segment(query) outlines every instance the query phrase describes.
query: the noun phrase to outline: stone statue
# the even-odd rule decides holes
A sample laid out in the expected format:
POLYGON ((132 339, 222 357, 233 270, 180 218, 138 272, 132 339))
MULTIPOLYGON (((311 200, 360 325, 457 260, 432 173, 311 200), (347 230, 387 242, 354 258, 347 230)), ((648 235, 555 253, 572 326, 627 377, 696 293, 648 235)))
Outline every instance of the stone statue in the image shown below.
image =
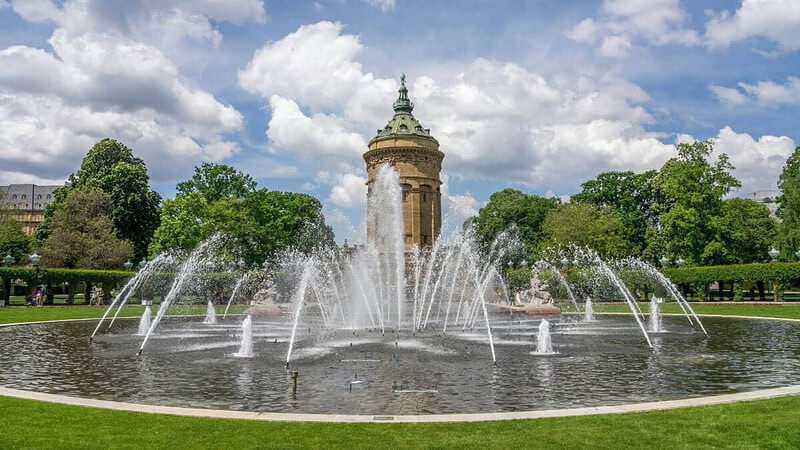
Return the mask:
POLYGON ((538 305, 553 304, 553 299, 549 291, 549 286, 547 282, 539 278, 538 274, 534 273, 533 274, 530 281, 530 289, 517 294, 515 298, 518 304, 538 305))
POLYGON ((253 297, 248 313, 254 316, 278 316, 282 314, 281 308, 276 303, 276 299, 279 297, 277 291, 274 285, 269 285, 269 287, 258 290, 253 297))

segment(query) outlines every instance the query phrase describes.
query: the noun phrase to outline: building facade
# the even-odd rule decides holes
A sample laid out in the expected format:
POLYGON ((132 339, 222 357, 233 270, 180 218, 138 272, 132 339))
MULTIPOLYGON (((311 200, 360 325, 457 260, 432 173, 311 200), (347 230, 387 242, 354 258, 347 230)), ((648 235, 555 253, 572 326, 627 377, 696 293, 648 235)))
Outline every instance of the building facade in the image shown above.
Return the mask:
POLYGON ((32 184, 11 184, 13 185, 0 186, 0 207, 3 213, 16 220, 21 223, 26 234, 31 235, 43 220, 45 207, 54 201, 54 191, 61 186, 40 186, 32 184))
MULTIPOLYGON (((403 208, 404 238, 407 251, 414 243, 420 248, 431 247, 438 237, 441 227, 441 184, 440 173, 444 154, 439 149, 439 142, 431 136, 430 130, 423 127, 412 114, 414 106, 409 98, 403 74, 398 98, 393 105, 394 115, 384 128, 377 131, 377 135, 368 143, 368 150, 363 156, 366 163, 368 175, 368 195, 372 190, 378 170, 383 164, 388 163, 398 171, 403 194, 403 208)), ((367 233, 370 240, 374 239, 374 230, 368 225, 367 233)))
POLYGON ((769 210, 771 217, 776 220, 780 220, 777 216, 778 202, 778 198, 781 194, 780 191, 774 190, 760 190, 762 191, 757 191, 751 194, 750 199, 755 201, 766 206, 769 210))

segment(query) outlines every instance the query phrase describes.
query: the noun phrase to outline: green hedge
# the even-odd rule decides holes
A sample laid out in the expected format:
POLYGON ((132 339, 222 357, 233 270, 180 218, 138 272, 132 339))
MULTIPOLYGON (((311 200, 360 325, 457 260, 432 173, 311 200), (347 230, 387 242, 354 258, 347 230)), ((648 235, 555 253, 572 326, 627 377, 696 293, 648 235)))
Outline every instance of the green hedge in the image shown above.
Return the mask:
POLYGON ((776 280, 782 284, 788 285, 800 280, 800 261, 790 263, 748 264, 720 266, 688 267, 666 269, 664 272, 675 284, 710 283, 718 281, 729 282, 743 282, 776 280))
POLYGON ((115 286, 120 284, 132 276, 132 272, 112 270, 63 269, 57 268, 43 268, 38 271, 30 267, 0 267, 0 279, 21 279, 26 281, 30 284, 61 284, 67 282, 74 284, 87 281, 96 284, 101 283, 106 286, 115 286))

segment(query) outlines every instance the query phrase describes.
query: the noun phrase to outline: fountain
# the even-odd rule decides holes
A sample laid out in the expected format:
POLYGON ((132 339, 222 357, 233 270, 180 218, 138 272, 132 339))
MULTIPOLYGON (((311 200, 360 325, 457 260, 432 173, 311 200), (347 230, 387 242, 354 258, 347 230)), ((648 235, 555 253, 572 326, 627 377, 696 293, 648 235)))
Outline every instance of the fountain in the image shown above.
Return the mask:
POLYGON ((138 329, 137 336, 145 336, 150 326, 152 318, 152 313, 151 306, 147 305, 140 319, 138 329))
POLYGON ((215 308, 212 301, 208 299, 207 306, 207 310, 206 315, 203 321, 204 324, 217 324, 217 317, 216 313, 215 308))
POLYGON ((651 300, 649 304, 649 332, 654 333, 661 333, 665 331, 662 324, 661 310, 661 306, 665 300, 654 296, 651 300))
MULTIPOLYGON (((566 264, 561 252, 559 269, 547 261, 537 264, 539 272, 552 271, 578 311, 576 296, 586 299, 582 320, 556 316, 543 321, 509 308, 510 300, 502 273, 508 259, 519 257, 520 245, 512 228, 488 245, 480 244, 473 228, 439 237, 432 248, 424 250, 403 243, 400 217, 402 197, 396 174, 388 165, 379 170, 370 199, 369 225, 377 228, 376 239, 343 254, 335 248, 321 248, 308 252, 286 251, 264 268, 242 273, 233 268, 221 235, 203 242, 178 265, 172 257, 173 270, 161 271, 158 279, 172 284, 149 290, 163 298, 154 319, 148 306, 137 330, 122 323, 114 333, 98 334, 104 345, 95 346, 93 355, 101 355, 107 348, 122 345, 124 351, 148 348, 148 358, 133 358, 142 363, 158 360, 165 373, 175 373, 183 387, 189 372, 202 383, 211 404, 257 410, 292 410, 286 399, 287 368, 300 373, 309 386, 319 386, 322 398, 294 401, 301 411, 360 411, 364 413, 397 412, 395 400, 398 395, 431 396, 443 399, 429 402, 421 398, 409 403, 438 412, 483 411, 497 399, 496 408, 514 410, 531 398, 518 395, 520 390, 538 389, 516 375, 543 370, 561 374, 567 385, 574 385, 585 377, 597 381, 622 377, 637 383, 648 380, 631 371, 641 365, 618 362, 652 357, 640 334, 650 343, 640 309, 620 277, 592 250, 571 248, 566 264), (605 316, 602 327, 594 326, 593 297, 582 291, 578 280, 585 275, 615 289, 627 303, 635 319, 625 316, 605 316), (211 287, 206 280, 223 281, 231 292, 220 318, 209 301, 205 319, 182 317, 170 317, 158 328, 172 304, 195 304, 211 287), (246 377, 251 384, 242 395, 226 404, 230 390, 213 388, 232 375, 246 370, 263 375, 246 377), (243 321, 226 318, 231 303, 246 300, 252 305, 243 321), (570 357, 536 358, 531 356, 554 355, 551 331, 557 330, 559 347, 570 357), (618 352, 626 355, 599 365, 597 361, 618 352), (125 336, 144 335, 139 345, 125 336), (577 269, 565 279, 569 262, 577 269), (269 398, 264 404, 255 392, 269 398), (535 351, 529 347, 536 337, 535 351)), ((155 259, 129 281, 115 308, 141 289, 156 266, 167 267, 155 259)), ((698 337, 691 334, 670 344, 669 334, 685 332, 672 317, 663 318, 672 333, 659 336, 661 348, 692 341, 699 349, 698 337)), ((532 276, 530 299, 548 303, 546 282, 532 276)), ((591 397, 592 390, 575 389, 561 395, 580 398, 572 404, 590 405, 603 404, 591 397)), ((169 403, 174 385, 157 382, 159 394, 169 403)), ((648 385, 637 385, 636 389, 650 392, 648 385)))
POLYGON ((550 322, 546 319, 542 319, 538 328, 536 348, 535 352, 531 352, 532 355, 539 355, 539 356, 556 354, 553 349, 550 328, 551 327, 550 322))
POLYGON ((241 331, 241 341, 239 351, 233 354, 235 357, 244 358, 249 358, 254 357, 252 335, 252 316, 248 314, 242 322, 241 331))
POLYGON ((584 322, 592 322, 596 321, 594 314, 592 302, 591 298, 587 296, 585 304, 583 319, 584 322))

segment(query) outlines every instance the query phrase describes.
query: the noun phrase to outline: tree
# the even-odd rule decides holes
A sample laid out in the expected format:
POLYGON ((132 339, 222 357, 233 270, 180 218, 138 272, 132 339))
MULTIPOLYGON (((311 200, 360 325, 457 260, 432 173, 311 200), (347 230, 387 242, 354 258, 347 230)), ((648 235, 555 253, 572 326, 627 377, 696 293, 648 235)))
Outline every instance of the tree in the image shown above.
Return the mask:
POLYGON ((249 176, 229 166, 222 164, 203 163, 200 167, 195 167, 195 173, 190 180, 178 183, 177 189, 178 196, 184 196, 194 192, 202 195, 207 201, 211 202, 226 198, 242 199, 256 190, 256 182, 249 176))
POLYGON ((626 231, 619 213, 612 207, 601 207, 586 203, 567 203, 559 205, 548 213, 542 225, 542 230, 544 238, 540 245, 542 249, 561 245, 572 244, 593 249, 601 256, 605 258, 617 258, 631 254, 632 249, 625 236, 626 231))
POLYGON ((777 224, 769 215, 769 209, 764 205, 749 199, 731 198, 723 202, 720 213, 711 219, 711 228, 714 234, 714 239, 705 248, 702 256, 704 264, 715 265, 751 263, 764 261, 769 259, 768 252, 775 239, 777 224))
POLYGON ((779 179, 778 186, 781 191, 778 201, 777 215, 782 221, 779 227, 779 248, 781 252, 781 258, 792 261, 797 260, 795 254, 800 248, 800 147, 797 147, 793 153, 787 160, 779 179))
POLYGON ((656 176, 657 171, 652 170, 639 174, 630 171, 622 172, 607 172, 599 174, 596 179, 588 181, 582 184, 582 191, 571 198, 571 202, 582 203, 588 203, 601 207, 614 207, 619 214, 625 229, 625 237, 638 252, 642 251, 647 245, 646 237, 648 228, 653 226, 658 220, 652 208, 655 201, 655 192, 652 185, 652 179, 656 176))
POLYGON ((706 246, 714 240, 714 231, 712 227, 712 219, 720 213, 722 206, 722 198, 733 189, 740 187, 740 182, 729 173, 734 169, 725 153, 721 154, 713 164, 707 162, 713 151, 713 144, 708 141, 700 141, 690 144, 678 144, 678 156, 667 161, 652 181, 657 201, 653 205, 653 212, 659 217, 660 237, 669 256, 674 258, 683 257, 690 263, 701 264, 706 246))
POLYGON ((475 224, 478 238, 485 244, 491 243, 498 235, 513 225, 517 227, 521 239, 524 244, 529 255, 534 254, 542 237, 541 226, 548 212, 558 205, 558 199, 554 198, 547 199, 536 195, 528 195, 518 190, 508 188, 491 195, 490 199, 486 206, 480 209, 477 219, 469 221, 475 224))
POLYGON ((130 242, 117 238, 111 216, 113 209, 110 196, 106 193, 88 188, 70 191, 62 205, 53 215, 50 235, 44 243, 42 250, 42 265, 52 267, 99 269, 122 268, 124 262, 134 256, 130 242))
POLYGON ((134 156, 131 150, 121 143, 112 139, 102 139, 90 149, 77 172, 70 175, 68 184, 64 187, 56 190, 54 202, 46 208, 44 221, 36 233, 37 240, 44 241, 49 236, 52 225, 52 217, 62 206, 70 192, 84 188, 90 188, 109 194, 113 207, 111 214, 117 237, 129 241, 132 245, 137 259, 146 256, 148 246, 153 234, 159 223, 161 196, 148 188, 149 179, 144 161, 134 156))
POLYGON ((214 233, 221 232, 229 238, 226 243, 228 250, 240 256, 248 263, 263 263, 289 247, 306 252, 318 246, 328 246, 334 243, 332 229, 324 223, 321 203, 310 195, 257 189, 254 181, 248 176, 228 166, 204 164, 196 168, 195 175, 188 181, 179 183, 175 199, 165 201, 162 210, 161 225, 156 231, 150 248, 153 254, 172 249, 190 250, 214 233))
POLYGON ((22 224, 13 218, 8 216, 5 211, 0 211, 0 260, 7 255, 10 255, 18 262, 22 261, 23 256, 28 254, 31 240, 25 233, 22 224))

